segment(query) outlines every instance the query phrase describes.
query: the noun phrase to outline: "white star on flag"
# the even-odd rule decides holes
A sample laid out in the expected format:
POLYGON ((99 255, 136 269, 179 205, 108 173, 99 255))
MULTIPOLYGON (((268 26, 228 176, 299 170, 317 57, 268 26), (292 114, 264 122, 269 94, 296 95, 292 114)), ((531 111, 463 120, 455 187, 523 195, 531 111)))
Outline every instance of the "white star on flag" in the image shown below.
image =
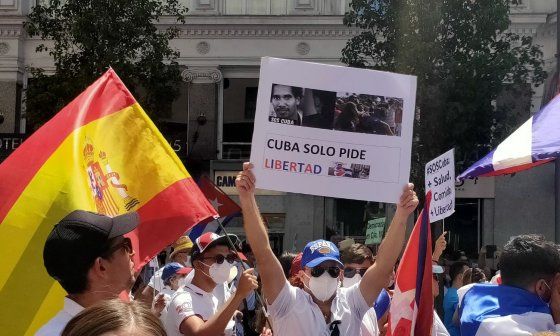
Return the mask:
POLYGON ((398 312, 398 314, 391 313, 391 333, 393 334, 398 323, 400 319, 405 318, 413 321, 413 310, 411 305, 415 299, 415 288, 402 293, 396 283, 391 305, 391 312, 398 312))
POLYGON ((212 205, 216 210, 217 211, 219 212, 219 207, 223 205, 224 204, 219 203, 218 199, 216 198, 212 199, 214 200, 209 200, 212 205))

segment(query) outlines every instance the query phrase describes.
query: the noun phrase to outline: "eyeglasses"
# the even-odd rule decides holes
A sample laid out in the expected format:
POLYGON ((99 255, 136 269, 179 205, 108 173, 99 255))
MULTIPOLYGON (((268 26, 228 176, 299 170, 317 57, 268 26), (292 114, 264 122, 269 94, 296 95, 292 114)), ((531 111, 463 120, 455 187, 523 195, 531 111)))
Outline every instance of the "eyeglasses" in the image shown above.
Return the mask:
POLYGON ((126 253, 131 254, 133 253, 133 249, 132 244, 130 239, 126 237, 124 237, 121 241, 116 244, 113 245, 107 249, 107 251, 101 256, 104 258, 110 257, 112 254, 121 249, 125 249, 126 253))
POLYGON ((346 278, 350 278, 354 277, 357 272, 361 277, 363 277, 367 270, 367 268, 355 268, 347 267, 345 268, 344 269, 344 277, 346 278))
POLYGON ((219 254, 215 256, 211 256, 200 258, 204 260, 210 259, 214 260, 216 264, 222 264, 226 259, 228 263, 233 263, 238 260, 238 256, 237 255, 232 253, 226 256, 219 254))
POLYGON ((326 267, 328 268, 321 267, 317 267, 311 268, 311 275, 314 277, 319 277, 326 271, 328 272, 331 277, 335 278, 339 276, 341 269, 335 266, 331 267, 326 267))

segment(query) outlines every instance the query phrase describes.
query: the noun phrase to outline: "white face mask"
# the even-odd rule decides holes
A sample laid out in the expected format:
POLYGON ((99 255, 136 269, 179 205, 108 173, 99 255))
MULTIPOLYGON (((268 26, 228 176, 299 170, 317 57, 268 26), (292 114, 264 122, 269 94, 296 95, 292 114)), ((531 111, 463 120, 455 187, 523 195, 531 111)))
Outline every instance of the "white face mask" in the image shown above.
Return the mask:
MULTIPOLYGON (((209 266, 209 272, 208 276, 217 284, 221 284, 226 282, 229 280, 231 272, 231 268, 234 267, 233 264, 226 261, 225 260, 222 264, 214 263, 213 264, 209 266)), ((204 264, 207 266, 209 265, 204 264)))
POLYGON ((184 287, 187 283, 187 281, 186 276, 184 276, 179 279, 178 284, 179 288, 180 288, 184 287))
POLYGON ((192 267, 191 258, 192 257, 188 256, 184 266, 188 267, 192 267))
POLYGON ((356 274, 352 277, 350 278, 344 277, 343 282, 342 284, 344 288, 348 288, 351 287, 356 284, 359 283, 362 278, 360 274, 356 272, 356 274))
POLYGON ((324 302, 331 298, 336 291, 339 286, 338 278, 334 278, 329 275, 328 272, 324 272, 321 276, 317 277, 309 277, 309 289, 312 293, 315 298, 319 300, 324 302))

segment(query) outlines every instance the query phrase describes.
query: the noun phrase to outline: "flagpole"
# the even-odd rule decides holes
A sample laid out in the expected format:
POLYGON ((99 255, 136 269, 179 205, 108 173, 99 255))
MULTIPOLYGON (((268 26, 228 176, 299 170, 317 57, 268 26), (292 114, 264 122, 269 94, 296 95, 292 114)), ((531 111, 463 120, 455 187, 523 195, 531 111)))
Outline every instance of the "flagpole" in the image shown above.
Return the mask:
MULTIPOLYGON (((267 321, 271 331, 273 333, 272 325, 269 319, 269 315, 267 311, 266 306, 264 301, 256 289, 255 288, 254 292, 257 299, 261 305, 263 310, 266 321, 267 321)), ((225 228, 220 221, 216 218, 215 219, 221 229, 224 233, 230 246, 234 251, 237 255, 239 252, 236 247, 233 243, 230 238, 225 228)), ((241 265, 241 266, 244 271, 247 270, 242 260, 241 265)))

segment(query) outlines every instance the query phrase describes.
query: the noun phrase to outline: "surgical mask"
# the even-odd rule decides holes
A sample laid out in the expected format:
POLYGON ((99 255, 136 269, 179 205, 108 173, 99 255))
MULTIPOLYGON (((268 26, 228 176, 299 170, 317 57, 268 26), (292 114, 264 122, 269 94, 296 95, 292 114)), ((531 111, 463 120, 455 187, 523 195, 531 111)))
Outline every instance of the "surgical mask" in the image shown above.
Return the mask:
POLYGON ((210 266, 203 263, 205 265, 209 267, 209 274, 206 274, 217 284, 221 284, 226 282, 229 280, 231 272, 231 268, 234 267, 233 264, 226 261, 225 260, 222 264, 214 263, 210 266))
POLYGON ((322 302, 329 300, 333 295, 336 291, 339 286, 338 278, 333 278, 328 272, 324 272, 321 276, 317 277, 309 277, 309 289, 315 298, 322 302))
POLYGON ((342 284, 344 288, 348 288, 360 282, 362 278, 360 274, 356 273, 353 277, 350 278, 344 277, 343 282, 342 284))
POLYGON ((192 267, 191 258, 192 257, 188 256, 184 266, 188 267, 192 267))

